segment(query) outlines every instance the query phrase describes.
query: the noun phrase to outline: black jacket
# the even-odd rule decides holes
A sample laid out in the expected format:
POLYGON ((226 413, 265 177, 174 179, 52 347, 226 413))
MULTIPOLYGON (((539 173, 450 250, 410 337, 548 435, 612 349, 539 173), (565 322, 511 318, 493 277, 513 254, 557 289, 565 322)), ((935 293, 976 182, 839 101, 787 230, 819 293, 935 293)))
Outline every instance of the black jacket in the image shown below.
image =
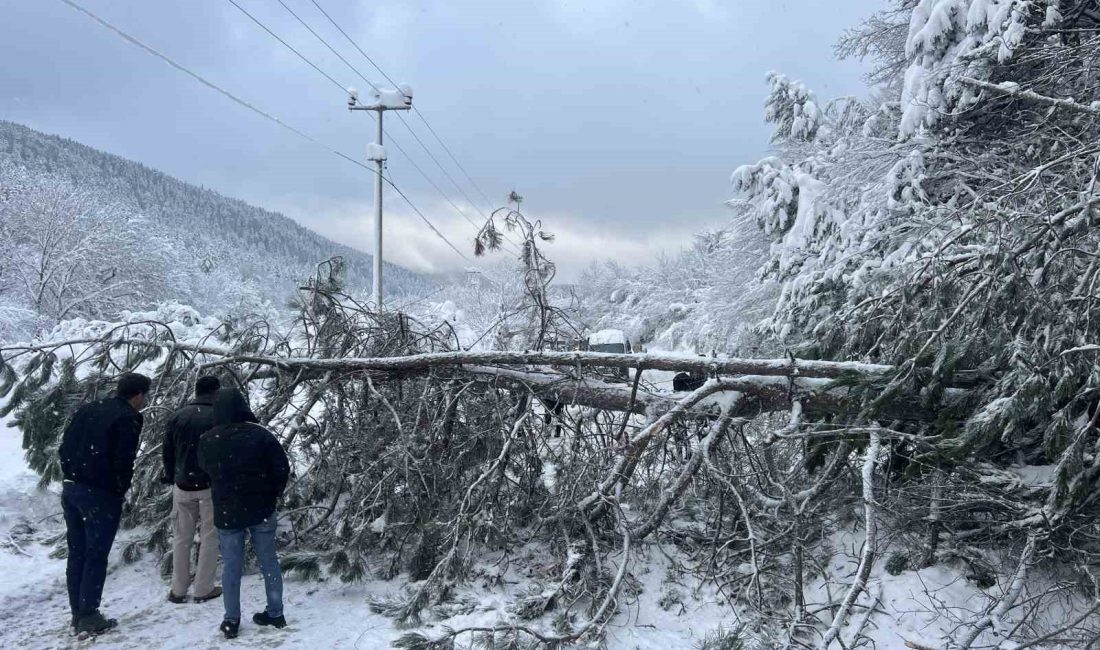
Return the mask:
POLYGON ((191 403, 172 414, 167 423, 162 450, 165 483, 173 483, 181 489, 189 491, 203 490, 210 487, 210 479, 198 464, 198 449, 200 436, 214 426, 213 395, 196 396, 191 403))
POLYGON ((88 404, 78 409, 71 419, 63 434, 59 452, 62 471, 65 480, 102 489, 122 498, 131 486, 134 464, 144 417, 123 398, 113 397, 88 404))
POLYGON ((243 396, 235 388, 219 389, 214 403, 215 427, 202 435, 199 447, 199 466, 210 476, 215 526, 221 529, 239 529, 258 524, 275 511, 277 501, 287 484, 290 471, 288 459, 279 442, 271 432, 257 423, 243 396))

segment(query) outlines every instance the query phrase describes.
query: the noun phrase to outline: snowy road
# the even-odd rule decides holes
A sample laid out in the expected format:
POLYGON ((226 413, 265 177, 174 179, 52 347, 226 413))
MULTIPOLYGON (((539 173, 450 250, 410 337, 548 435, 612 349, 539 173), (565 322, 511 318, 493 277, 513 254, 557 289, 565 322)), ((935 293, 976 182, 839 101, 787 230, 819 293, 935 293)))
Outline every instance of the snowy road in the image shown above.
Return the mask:
MULTIPOLYGON (((287 616, 291 626, 282 631, 260 630, 246 621, 238 640, 225 642, 216 630, 221 618, 220 600, 202 604, 172 605, 165 600, 168 587, 150 556, 132 565, 124 565, 117 556, 120 545, 116 542, 104 595, 103 612, 120 620, 119 630, 99 638, 94 646, 108 648, 296 647, 369 649, 389 647, 390 641, 402 632, 394 629, 389 620, 370 613, 365 603, 369 592, 392 590, 392 583, 373 583, 352 587, 337 584, 288 581, 286 591, 287 616)), ((6 620, 0 632, 0 647, 30 650, 83 646, 70 635, 68 624, 69 613, 64 586, 64 560, 48 557, 53 547, 40 542, 63 531, 56 487, 43 491, 37 490, 37 477, 24 465, 19 432, 0 421, 0 608, 6 620)), ((244 612, 262 610, 262 582, 257 574, 246 576, 242 590, 244 612)), ((118 539, 127 539, 134 531, 121 531, 118 539)))
MULTIPOLYGON (((283 630, 258 629, 249 616, 263 607, 262 578, 255 572, 245 576, 241 597, 245 619, 239 639, 225 641, 216 629, 221 619, 221 602, 175 605, 167 602, 168 585, 151 554, 128 566, 118 557, 122 542, 140 536, 139 531, 121 531, 112 554, 102 611, 120 621, 119 629, 95 640, 96 647, 134 650, 212 648, 323 648, 369 650, 387 648, 408 630, 396 628, 391 620, 370 612, 368 599, 398 593, 405 584, 402 579, 346 585, 334 579, 308 583, 288 576, 285 588, 286 615, 290 626, 283 630)), ((49 557, 54 541, 64 535, 56 486, 39 491, 36 476, 24 464, 19 432, 0 420, 0 613, 0 647, 27 650, 85 647, 94 643, 77 641, 68 630, 69 615, 64 585, 65 560, 49 557)), ((648 548, 632 556, 631 569, 640 587, 606 629, 608 650, 696 648, 706 633, 734 624, 730 605, 719 603, 712 587, 702 587, 674 569, 664 554, 648 548)), ((882 647, 900 647, 908 639, 934 645, 977 605, 997 596, 1000 585, 979 592, 958 568, 938 566, 892 577, 877 566, 870 590, 878 601, 878 612, 890 615, 875 618, 864 631, 882 647)), ((526 547, 510 552, 515 565, 498 581, 474 580, 456 596, 478 603, 471 612, 434 620, 418 630, 432 636, 443 627, 491 626, 507 620, 506 606, 546 577, 530 570, 539 565, 540 550, 526 547)), ((829 589, 818 579, 807 592, 809 602, 823 602, 848 584, 862 539, 857 531, 834 534, 831 544, 837 553, 819 558, 831 576, 829 589)), ((1065 619, 1072 609, 1048 613, 1055 619, 1065 619)))
MULTIPOLYGON (((121 621, 118 630, 96 639, 94 647, 123 649, 264 648, 323 648, 369 650, 385 648, 409 630, 396 628, 390 619, 369 612, 367 598, 399 592, 404 582, 375 580, 349 586, 336 581, 304 582, 288 576, 285 588, 286 615, 290 626, 283 630, 259 629, 250 622, 251 614, 263 608, 262 578, 256 572, 246 576, 242 588, 242 608, 246 616, 239 639, 224 641, 217 629, 222 613, 220 601, 198 604, 172 605, 165 600, 169 588, 150 554, 129 566, 118 557, 122 541, 137 536, 137 531, 120 531, 111 558, 102 607, 104 613, 121 621)), ((19 432, 0 419, 0 608, 4 621, 0 628, 0 647, 27 650, 86 647, 94 643, 77 641, 70 633, 68 604, 64 584, 65 560, 48 557, 54 546, 42 542, 64 533, 56 484, 45 491, 37 489, 37 476, 25 466, 19 432)), ((609 647, 616 649, 693 647, 704 633, 722 624, 723 608, 712 602, 690 603, 684 611, 666 612, 654 604, 661 595, 665 572, 658 563, 646 568, 639 578, 646 586, 643 596, 608 629, 609 647)), ((503 587, 477 592, 478 607, 471 613, 436 622, 454 627, 497 624, 505 616, 504 607, 531 584, 521 576, 511 574, 503 587)))

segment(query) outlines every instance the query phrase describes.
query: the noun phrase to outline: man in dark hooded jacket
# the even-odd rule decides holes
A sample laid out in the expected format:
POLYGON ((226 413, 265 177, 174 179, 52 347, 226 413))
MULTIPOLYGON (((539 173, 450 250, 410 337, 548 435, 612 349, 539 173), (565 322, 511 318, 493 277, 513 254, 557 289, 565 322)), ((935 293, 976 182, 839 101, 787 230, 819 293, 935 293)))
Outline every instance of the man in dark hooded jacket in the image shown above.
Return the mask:
POLYGON ((199 448, 199 465, 210 478, 215 519, 223 561, 222 589, 225 614, 220 629, 227 638, 237 637, 240 621, 240 585, 243 568, 246 532, 250 538, 264 577, 267 602, 265 611, 254 615, 253 621, 260 626, 286 627, 282 606, 282 575, 275 547, 275 535, 277 526, 276 503, 286 486, 290 471, 288 459, 279 442, 271 432, 258 424, 243 395, 232 387, 217 391, 214 402, 214 427, 201 436, 199 448))
POLYGON ((167 597, 170 602, 178 604, 187 602, 186 594, 192 583, 190 568, 190 557, 197 528, 200 536, 200 544, 193 585, 193 601, 201 603, 217 598, 223 591, 214 584, 218 553, 217 534, 215 530, 209 478, 198 465, 198 448, 201 435, 214 426, 213 400, 221 384, 216 376, 206 375, 196 381, 194 399, 187 405, 173 413, 167 421, 162 449, 164 471, 163 482, 173 485, 173 566, 171 586, 167 597))
POLYGON ((59 451, 63 480, 61 501, 65 521, 68 550, 66 579, 73 624, 78 634, 99 634, 117 626, 117 620, 103 617, 99 609, 106 573, 109 552, 118 529, 125 495, 131 486, 135 461, 144 420, 141 412, 152 382, 144 375, 128 373, 119 378, 114 396, 82 406, 71 418, 63 433, 59 451))

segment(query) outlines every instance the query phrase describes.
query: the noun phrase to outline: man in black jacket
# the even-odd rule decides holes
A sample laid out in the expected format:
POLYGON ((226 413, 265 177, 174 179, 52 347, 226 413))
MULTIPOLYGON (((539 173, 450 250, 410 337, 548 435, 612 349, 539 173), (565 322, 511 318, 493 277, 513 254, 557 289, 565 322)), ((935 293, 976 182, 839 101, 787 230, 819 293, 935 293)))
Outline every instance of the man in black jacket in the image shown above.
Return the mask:
POLYGON ((126 373, 118 379, 115 396, 83 406, 74 414, 64 432, 59 450, 60 462, 64 478, 62 490, 62 507, 67 529, 68 552, 66 578, 73 623, 77 633, 99 634, 117 626, 117 620, 105 618, 99 611, 109 552, 118 529, 124 497, 131 485, 143 419, 140 411, 144 406, 152 382, 145 375, 126 373))
POLYGON ((253 620, 257 625, 281 628, 286 626, 282 603, 282 575, 275 547, 275 537, 277 525, 276 504, 288 481, 290 469, 288 459, 280 443, 271 432, 258 424, 243 395, 233 387, 218 390, 214 401, 215 427, 201 436, 199 451, 199 465, 210 477, 215 519, 223 561, 223 599, 225 614, 220 629, 227 638, 237 637, 240 621, 240 585, 243 568, 246 532, 250 537, 264 577, 267 602, 265 611, 254 615, 253 620))
POLYGON ((216 376, 202 376, 196 382, 194 399, 186 406, 173 413, 167 423, 162 450, 164 469, 163 482, 173 485, 173 574, 168 600, 177 604, 187 602, 186 594, 191 583, 190 558, 197 527, 200 535, 199 552, 194 581, 194 602, 205 602, 221 595, 221 589, 214 584, 218 553, 217 534, 215 530, 209 478, 198 465, 198 448, 201 435, 214 426, 213 397, 221 385, 216 376))

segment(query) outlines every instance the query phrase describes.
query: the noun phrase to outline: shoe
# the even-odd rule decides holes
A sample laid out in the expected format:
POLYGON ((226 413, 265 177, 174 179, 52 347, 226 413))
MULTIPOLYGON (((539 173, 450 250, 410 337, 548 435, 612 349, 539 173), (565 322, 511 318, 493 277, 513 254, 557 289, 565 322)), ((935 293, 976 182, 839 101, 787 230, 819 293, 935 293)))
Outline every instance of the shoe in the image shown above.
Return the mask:
POLYGON ((187 595, 179 596, 176 595, 170 590, 167 597, 168 602, 175 604, 182 604, 187 602, 187 595))
POLYGON ((224 635, 226 639, 232 639, 237 637, 239 633, 239 621, 227 619, 220 624, 219 629, 224 635))
POLYGON ((196 596, 192 598, 192 602, 197 603, 203 603, 217 598, 221 596, 223 592, 222 587, 214 587, 211 592, 203 596, 196 596))
POLYGON ((287 624, 284 616, 271 617, 265 612, 254 614, 253 619, 254 623, 261 626, 272 626, 278 629, 286 628, 287 624))
POLYGON ((79 617, 75 626, 77 634, 85 634, 98 635, 117 627, 118 623, 117 619, 110 619, 105 617, 97 610, 91 614, 79 617))

